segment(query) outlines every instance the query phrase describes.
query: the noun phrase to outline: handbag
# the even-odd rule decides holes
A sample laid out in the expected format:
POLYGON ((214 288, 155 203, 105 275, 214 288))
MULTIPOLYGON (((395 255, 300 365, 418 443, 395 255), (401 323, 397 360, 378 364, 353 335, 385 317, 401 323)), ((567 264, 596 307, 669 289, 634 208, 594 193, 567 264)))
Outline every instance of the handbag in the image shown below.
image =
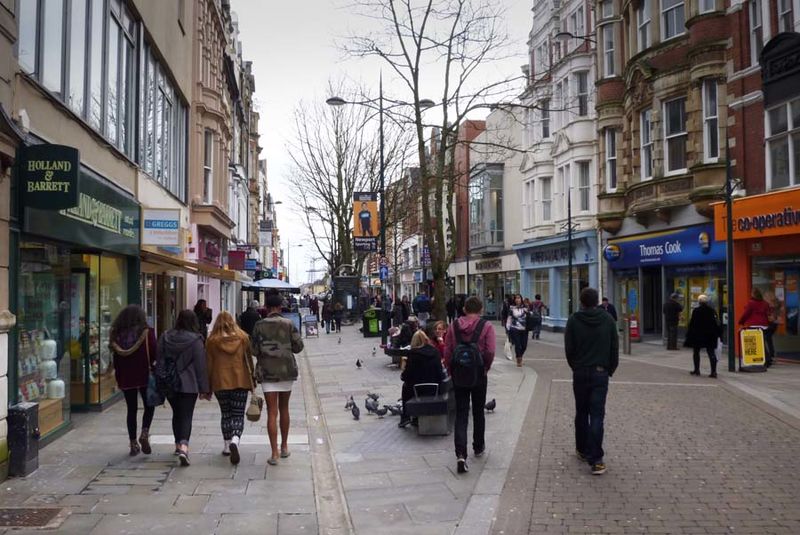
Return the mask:
POLYGON ((513 360, 514 355, 514 351, 510 338, 507 338, 504 345, 504 353, 505 357, 509 360, 513 360))
POLYGON ((246 411, 246 416, 249 421, 256 422, 260 420, 263 407, 264 399, 257 394, 256 389, 256 383, 254 379, 254 372, 252 366, 252 358, 250 354, 246 352, 245 359, 251 380, 252 388, 249 405, 246 411))
MULTIPOLYGON (((155 376, 151 370, 149 373, 147 385, 146 389, 145 402, 149 407, 153 407, 163 405, 165 402, 165 396, 158 390, 157 383, 155 376)), ((150 360, 149 349, 149 333, 147 333, 145 337, 146 359, 149 367, 150 360)))

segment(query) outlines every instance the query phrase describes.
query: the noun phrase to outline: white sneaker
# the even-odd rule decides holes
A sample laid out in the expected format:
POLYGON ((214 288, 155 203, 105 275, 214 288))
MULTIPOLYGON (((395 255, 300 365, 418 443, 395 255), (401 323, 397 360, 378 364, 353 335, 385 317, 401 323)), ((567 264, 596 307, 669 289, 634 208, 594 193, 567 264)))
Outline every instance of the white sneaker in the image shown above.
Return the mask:
POLYGON ((240 462, 240 456, 238 447, 239 443, 239 436, 233 436, 229 446, 230 452, 230 462, 235 465, 240 462))
POLYGON ((230 445, 231 441, 229 440, 224 440, 224 446, 222 451, 222 455, 225 456, 229 456, 230 454, 230 445))

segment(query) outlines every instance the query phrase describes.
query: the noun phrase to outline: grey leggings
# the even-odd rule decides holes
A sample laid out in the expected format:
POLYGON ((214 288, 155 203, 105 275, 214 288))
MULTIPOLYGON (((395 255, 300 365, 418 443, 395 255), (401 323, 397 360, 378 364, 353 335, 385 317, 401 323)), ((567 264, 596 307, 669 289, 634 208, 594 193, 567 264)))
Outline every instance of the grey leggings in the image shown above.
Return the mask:
POLYGON ((230 440, 234 435, 238 437, 242 436, 244 425, 244 417, 247 401, 249 391, 245 389, 233 389, 216 391, 215 396, 219 404, 221 413, 221 428, 224 440, 230 440))

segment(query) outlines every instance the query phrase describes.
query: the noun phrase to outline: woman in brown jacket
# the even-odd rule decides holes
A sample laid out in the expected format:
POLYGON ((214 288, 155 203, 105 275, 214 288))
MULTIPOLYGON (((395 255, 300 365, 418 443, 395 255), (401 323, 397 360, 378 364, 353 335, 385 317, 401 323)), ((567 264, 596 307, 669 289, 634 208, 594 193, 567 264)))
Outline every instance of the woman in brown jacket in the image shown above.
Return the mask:
POLYGON ((251 369, 252 361, 248 362, 251 357, 249 336, 238 326, 230 313, 224 311, 219 313, 206 343, 206 354, 210 386, 219 404, 221 412, 221 426, 224 442, 223 455, 230 456, 231 464, 238 464, 240 460, 238 445, 244 426, 244 416, 249 392, 253 386, 251 369))

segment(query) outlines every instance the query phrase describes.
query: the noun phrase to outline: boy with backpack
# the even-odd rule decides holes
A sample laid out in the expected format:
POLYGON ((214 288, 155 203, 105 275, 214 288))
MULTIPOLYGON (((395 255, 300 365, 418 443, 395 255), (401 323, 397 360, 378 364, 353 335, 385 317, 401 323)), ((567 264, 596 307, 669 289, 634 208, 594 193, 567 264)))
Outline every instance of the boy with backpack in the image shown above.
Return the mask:
POLYGON ((476 296, 470 296, 463 306, 465 316, 458 318, 447 332, 445 340, 445 363, 452 378, 456 403, 456 416, 454 438, 458 473, 468 472, 467 457, 467 432, 471 400, 473 419, 473 449, 476 457, 482 456, 485 451, 485 428, 484 409, 487 391, 487 376, 494 358, 496 342, 496 335, 492 325, 481 318, 482 302, 476 296))

